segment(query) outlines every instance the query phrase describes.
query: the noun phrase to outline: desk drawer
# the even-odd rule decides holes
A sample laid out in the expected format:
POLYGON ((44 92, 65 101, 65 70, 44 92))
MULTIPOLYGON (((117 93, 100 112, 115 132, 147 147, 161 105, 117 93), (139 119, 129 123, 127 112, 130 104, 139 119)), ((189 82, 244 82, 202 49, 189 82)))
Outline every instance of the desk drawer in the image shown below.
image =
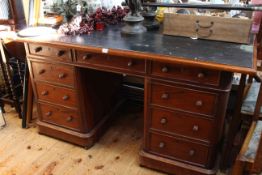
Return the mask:
POLYGON ((145 60, 133 59, 125 57, 111 56, 100 54, 91 53, 80 51, 76 51, 77 62, 79 63, 88 64, 92 64, 100 66, 104 66, 109 68, 118 69, 129 71, 137 72, 141 73, 145 73, 145 60))
POLYGON ((51 46, 42 45, 38 44, 30 43, 28 45, 30 54, 40 56, 45 56, 42 58, 55 60, 62 61, 67 61, 71 62, 72 60, 71 53, 70 49, 61 47, 51 46), (53 58, 50 58, 51 57, 53 58))
POLYGON ((80 118, 77 112, 77 111, 61 107, 46 105, 48 104, 44 104, 40 103, 39 106, 42 118, 42 121, 46 122, 63 127, 70 129, 79 131, 80 129, 80 118))
POLYGON ((149 136, 149 151, 154 153, 168 157, 172 159, 176 159, 182 161, 189 162, 200 165, 205 166, 207 165, 208 161, 208 159, 209 147, 195 143, 183 140, 177 138, 164 135, 162 135, 154 133, 150 133, 149 136))
POLYGON ((220 82, 220 77, 221 71, 209 70, 201 68, 187 67, 175 64, 169 64, 153 61, 152 64, 152 75, 155 76, 159 76, 159 77, 175 79, 185 81, 209 85, 213 85, 218 86, 220 82))
POLYGON ((176 111, 165 110, 160 108, 151 108, 151 128, 166 132, 170 134, 176 134, 185 136, 206 141, 211 141, 213 137, 212 137, 214 132, 213 129, 214 121, 209 119, 206 119, 176 111))
POLYGON ((67 85, 68 86, 74 86, 74 71, 73 67, 60 65, 52 64, 48 63, 36 62, 31 62, 32 70, 34 78, 34 79, 38 80, 49 81, 50 83, 67 85))
POLYGON ((151 85, 151 103, 154 104, 166 107, 168 107, 182 111, 192 112, 193 113, 202 114, 210 116, 214 116, 216 111, 217 96, 219 96, 217 94, 205 92, 205 91, 196 90, 184 87, 174 86, 165 85, 161 84, 153 83, 151 85))
POLYGON ((76 94, 74 90, 66 88, 59 87, 51 85, 38 82, 36 84, 36 88, 38 99, 45 101, 50 102, 61 105, 71 107, 77 107, 77 105, 76 94))

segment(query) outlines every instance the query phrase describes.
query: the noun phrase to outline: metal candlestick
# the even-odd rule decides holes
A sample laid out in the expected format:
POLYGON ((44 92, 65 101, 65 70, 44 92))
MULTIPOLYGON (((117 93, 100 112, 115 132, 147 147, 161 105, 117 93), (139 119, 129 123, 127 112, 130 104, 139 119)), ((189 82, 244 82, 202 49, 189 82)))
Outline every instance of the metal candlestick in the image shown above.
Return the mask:
POLYGON ((141 8, 142 10, 142 5, 140 1, 141 0, 126 0, 125 4, 130 8, 130 12, 125 16, 123 20, 125 21, 125 25, 122 29, 122 34, 126 34, 133 35, 140 34, 146 32, 147 30, 142 24, 144 17, 140 14, 141 8))

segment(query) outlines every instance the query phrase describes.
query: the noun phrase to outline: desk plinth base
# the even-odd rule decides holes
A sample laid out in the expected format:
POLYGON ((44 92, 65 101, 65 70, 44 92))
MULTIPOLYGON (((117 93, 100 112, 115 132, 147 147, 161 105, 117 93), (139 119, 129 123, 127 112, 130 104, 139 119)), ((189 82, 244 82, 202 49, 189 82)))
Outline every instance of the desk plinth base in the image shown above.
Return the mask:
POLYGON ((95 133, 88 133, 86 134, 80 133, 73 131, 49 124, 44 122, 39 121, 37 122, 39 131, 38 129, 39 134, 41 134, 56 138, 61 140, 65 141, 88 148, 92 147, 94 145, 96 138, 95 133))
POLYGON ((54 125, 39 121, 37 122, 39 131, 37 131, 41 134, 49 136, 65 141, 81 146, 82 146, 87 149, 93 146, 106 129, 108 125, 108 121, 109 115, 108 117, 104 117, 104 119, 100 121, 100 123, 96 125, 96 126, 94 129, 87 133, 81 133, 62 128, 54 125))
POLYGON ((38 120, 37 122, 39 135, 40 134, 41 134, 49 136, 65 141, 81 146, 82 146, 87 149, 93 146, 107 129, 111 121, 110 119, 114 116, 115 113, 119 108, 125 101, 126 100, 120 100, 113 108, 110 112, 101 119, 90 132, 86 133, 81 133, 74 131, 70 130, 57 126, 44 122, 38 120))
POLYGON ((187 164, 173 160, 172 160, 154 155, 146 152, 142 150, 140 153, 140 165, 146 167, 150 168, 164 172, 177 175, 214 175, 216 174, 216 170, 212 170, 206 169, 199 167, 187 164))

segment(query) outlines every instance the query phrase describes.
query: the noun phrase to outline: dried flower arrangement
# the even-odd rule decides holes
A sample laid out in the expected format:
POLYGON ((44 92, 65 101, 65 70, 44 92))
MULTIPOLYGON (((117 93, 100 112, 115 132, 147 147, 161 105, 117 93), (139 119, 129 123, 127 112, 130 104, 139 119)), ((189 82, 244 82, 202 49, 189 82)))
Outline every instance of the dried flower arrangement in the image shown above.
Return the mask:
POLYGON ((123 8, 119 6, 117 7, 114 6, 111 10, 107 10, 106 8, 98 8, 93 14, 89 15, 81 15, 74 17, 71 21, 71 22, 61 25, 57 32, 68 35, 86 34, 90 34, 92 31, 97 30, 101 30, 101 23, 104 25, 112 25, 117 24, 123 21, 124 16, 128 13, 129 9, 125 7, 123 8), (100 23, 100 28, 95 26, 99 26, 100 23))

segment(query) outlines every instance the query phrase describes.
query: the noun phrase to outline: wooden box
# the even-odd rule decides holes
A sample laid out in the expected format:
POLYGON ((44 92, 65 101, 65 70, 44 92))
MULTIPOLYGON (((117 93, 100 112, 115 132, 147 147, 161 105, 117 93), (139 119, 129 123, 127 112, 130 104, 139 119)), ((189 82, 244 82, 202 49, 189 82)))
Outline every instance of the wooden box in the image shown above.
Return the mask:
POLYGON ((204 16, 184 14, 165 13, 164 22, 164 29, 163 33, 167 35, 184 36, 194 38, 198 38, 212 40, 224 41, 240 43, 249 43, 249 36, 252 22, 253 21, 249 19, 231 18, 211 16, 204 16))

